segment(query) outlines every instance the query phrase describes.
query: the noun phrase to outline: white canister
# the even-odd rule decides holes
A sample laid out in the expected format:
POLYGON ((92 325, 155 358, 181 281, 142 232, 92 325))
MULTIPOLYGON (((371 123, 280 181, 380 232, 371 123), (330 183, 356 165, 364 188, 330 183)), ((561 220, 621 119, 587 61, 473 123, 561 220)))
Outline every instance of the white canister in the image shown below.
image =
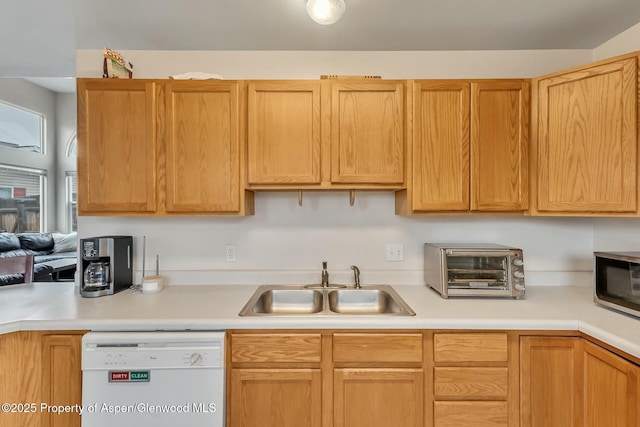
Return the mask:
POLYGON ((142 283, 142 293, 147 294, 159 292, 163 286, 163 276, 147 276, 143 278, 142 283))

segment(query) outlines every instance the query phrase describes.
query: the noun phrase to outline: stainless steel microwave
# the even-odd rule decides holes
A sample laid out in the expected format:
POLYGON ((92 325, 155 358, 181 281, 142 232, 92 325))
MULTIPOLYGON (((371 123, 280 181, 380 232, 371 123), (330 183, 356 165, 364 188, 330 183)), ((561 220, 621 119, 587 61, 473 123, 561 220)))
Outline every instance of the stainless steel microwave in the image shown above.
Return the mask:
POLYGON ((452 296, 462 296, 519 297, 523 296, 525 292, 524 267, 523 253, 521 249, 490 243, 475 244, 463 243, 424 243, 424 271, 426 284, 438 292, 445 298, 452 296))
POLYGON ((640 317, 640 252, 594 252, 594 300, 598 303, 617 310, 640 317))

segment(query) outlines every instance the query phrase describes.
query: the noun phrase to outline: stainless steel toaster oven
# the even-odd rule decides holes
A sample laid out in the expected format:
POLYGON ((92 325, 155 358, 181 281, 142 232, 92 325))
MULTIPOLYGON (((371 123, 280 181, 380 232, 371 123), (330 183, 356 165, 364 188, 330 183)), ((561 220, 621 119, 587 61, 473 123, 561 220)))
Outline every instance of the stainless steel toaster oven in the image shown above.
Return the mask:
POLYGON ((525 292, 524 263, 522 250, 508 246, 488 243, 424 243, 424 271, 426 284, 438 292, 445 298, 452 296, 461 296, 522 297, 525 292))

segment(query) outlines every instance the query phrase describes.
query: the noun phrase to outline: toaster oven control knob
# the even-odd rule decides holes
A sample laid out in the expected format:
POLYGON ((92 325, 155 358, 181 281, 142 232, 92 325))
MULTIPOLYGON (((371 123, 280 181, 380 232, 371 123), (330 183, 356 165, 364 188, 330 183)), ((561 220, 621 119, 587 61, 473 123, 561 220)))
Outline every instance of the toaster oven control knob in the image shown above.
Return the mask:
POLYGON ((515 271, 513 274, 514 277, 520 279, 524 278, 524 273, 520 271, 515 271))
POLYGON ((521 259, 514 259, 513 261, 513 265, 519 267, 523 266, 524 264, 523 260, 521 259))
POLYGON ((524 291, 525 290, 525 286, 519 283, 516 283, 514 286, 516 290, 520 291, 524 291))

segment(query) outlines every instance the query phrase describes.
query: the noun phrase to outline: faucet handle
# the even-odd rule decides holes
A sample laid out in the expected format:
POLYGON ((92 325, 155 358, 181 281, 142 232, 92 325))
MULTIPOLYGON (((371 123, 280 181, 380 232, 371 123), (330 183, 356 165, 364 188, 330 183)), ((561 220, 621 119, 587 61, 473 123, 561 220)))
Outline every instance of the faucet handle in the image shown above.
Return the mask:
POLYGON ((360 289, 361 288, 360 279, 360 271, 358 267, 354 265, 352 265, 351 268, 354 272, 354 282, 355 282, 354 286, 356 289, 360 289))

